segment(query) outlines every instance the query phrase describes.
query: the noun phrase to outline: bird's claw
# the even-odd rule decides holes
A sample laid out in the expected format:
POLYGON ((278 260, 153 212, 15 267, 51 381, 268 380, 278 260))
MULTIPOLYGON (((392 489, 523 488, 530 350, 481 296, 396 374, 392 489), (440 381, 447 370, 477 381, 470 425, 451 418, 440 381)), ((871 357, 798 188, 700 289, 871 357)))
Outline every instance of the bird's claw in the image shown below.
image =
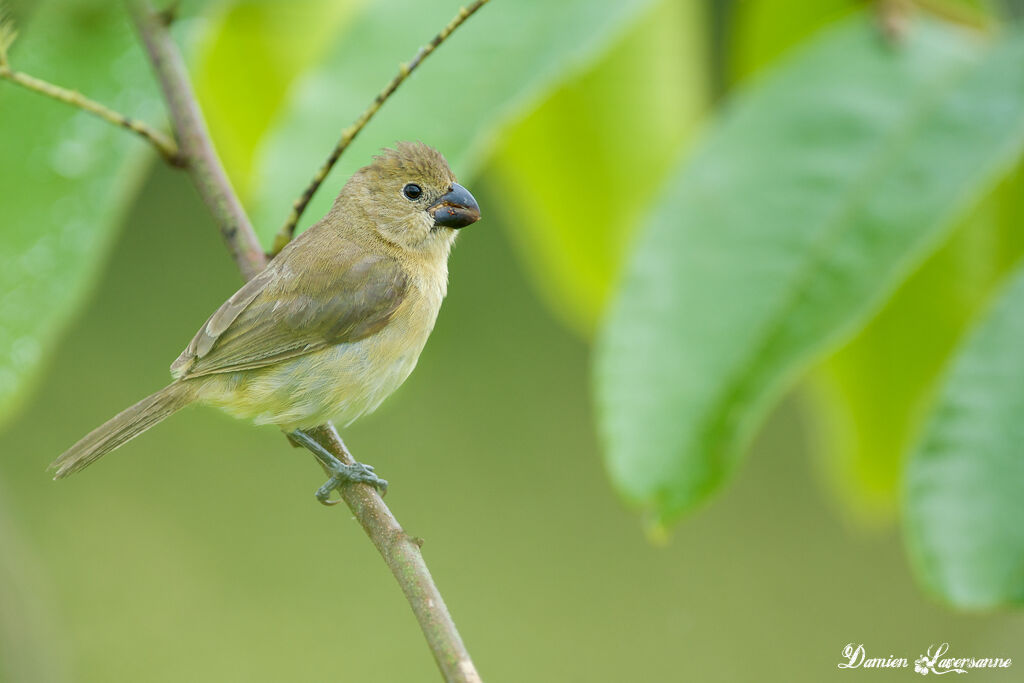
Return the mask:
POLYGON ((332 464, 330 469, 332 473, 330 479, 321 486, 316 493, 316 497, 322 504, 330 506, 341 502, 341 498, 331 499, 331 492, 348 483, 363 483, 373 486, 383 495, 387 492, 388 482, 376 475, 372 466, 356 462, 351 465, 347 465, 340 463, 332 464))
POLYGON ((332 492, 336 486, 333 478, 319 488, 315 494, 318 501, 325 506, 332 506, 342 502, 342 498, 332 499, 330 497, 332 492))

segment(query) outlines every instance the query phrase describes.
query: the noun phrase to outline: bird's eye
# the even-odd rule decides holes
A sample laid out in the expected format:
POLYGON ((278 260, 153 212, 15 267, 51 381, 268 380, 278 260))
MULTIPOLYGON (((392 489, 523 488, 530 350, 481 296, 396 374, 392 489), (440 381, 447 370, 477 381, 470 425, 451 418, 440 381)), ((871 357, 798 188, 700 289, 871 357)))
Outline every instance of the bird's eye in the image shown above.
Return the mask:
POLYGON ((404 186, 402 191, 403 191, 404 196, 410 200, 417 200, 422 194, 422 189, 418 184, 410 183, 404 186))

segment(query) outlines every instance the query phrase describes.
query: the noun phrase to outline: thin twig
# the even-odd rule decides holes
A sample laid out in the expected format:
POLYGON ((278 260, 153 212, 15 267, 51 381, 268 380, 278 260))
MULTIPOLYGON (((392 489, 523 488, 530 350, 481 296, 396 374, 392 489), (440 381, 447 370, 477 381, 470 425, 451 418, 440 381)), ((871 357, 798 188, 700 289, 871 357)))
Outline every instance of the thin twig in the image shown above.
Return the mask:
POLYGON ((300 196, 293 204, 292 210, 286 221, 276 236, 270 254, 275 255, 293 238, 300 217, 331 170, 347 148, 385 102, 422 62, 442 44, 452 33, 489 0, 475 0, 470 5, 460 8, 459 12, 427 45, 420 48, 409 63, 401 65, 398 73, 378 95, 354 123, 343 131, 334 149, 300 196))
POLYGON ((176 143, 169 137, 145 123, 126 116, 84 96, 79 92, 63 88, 21 72, 15 71, 6 66, 0 66, 0 79, 4 79, 30 90, 86 111, 116 126, 130 130, 152 144, 165 160, 172 165, 178 166, 182 163, 176 143))
MULTIPOLYGON (((164 23, 148 6, 131 1, 133 17, 168 102, 173 128, 181 141, 186 167, 215 218, 239 268, 247 279, 262 269, 266 262, 253 230, 222 168, 202 119, 180 55, 164 23)), ((342 497, 391 570, 407 598, 445 680, 457 683, 479 683, 480 679, 443 600, 423 560, 418 541, 405 533, 373 487, 363 484, 345 484, 339 489, 342 497)), ((354 462, 333 426, 329 423, 310 431, 315 439, 346 465, 354 462)))
POLYGON ((172 165, 181 165, 181 159, 177 145, 173 140, 158 130, 145 123, 126 116, 77 92, 50 83, 11 68, 8 59, 8 51, 17 34, 11 21, 0 15, 0 78, 11 82, 29 90, 81 109, 94 115, 114 125, 133 132, 152 144, 165 160, 172 165))

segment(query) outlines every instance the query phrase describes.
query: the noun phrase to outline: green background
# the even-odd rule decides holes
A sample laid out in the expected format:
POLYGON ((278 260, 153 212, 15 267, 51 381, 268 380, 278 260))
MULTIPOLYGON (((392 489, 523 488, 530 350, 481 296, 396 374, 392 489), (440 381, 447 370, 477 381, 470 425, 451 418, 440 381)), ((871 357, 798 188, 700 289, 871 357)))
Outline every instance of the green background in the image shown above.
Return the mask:
MULTIPOLYGON (((394 139, 421 139, 440 148, 483 207, 484 220, 464 232, 452 256, 450 294, 416 373, 379 411, 343 432, 353 452, 392 482, 387 501, 409 533, 425 539, 424 553, 485 681, 729 681, 914 680, 913 661, 935 643, 950 642, 949 656, 1022 658, 1010 671, 970 671, 970 681, 1024 681, 1024 616, 991 605, 1020 605, 1024 590, 1024 499, 1020 497, 1024 303, 1024 33, 1020 0, 922 0, 900 39, 880 30, 875 3, 846 0, 494 0, 424 63, 358 138, 304 217, 303 226, 321 216, 348 174, 394 139), (863 643, 870 657, 907 657, 912 667, 900 671, 839 671, 846 644, 863 643)), ((240 280, 186 175, 162 167, 142 142, 84 113, 0 82, 0 682, 438 680, 430 654, 398 588, 347 509, 316 504, 321 469, 271 428, 254 428, 207 409, 186 410, 79 476, 54 484, 44 467, 85 432, 168 381, 167 365, 240 280)), ((189 0, 173 27, 229 175, 267 244, 299 190, 344 127, 456 8, 449 0, 189 0)), ((167 116, 121 4, 92 0, 18 0, 10 4, 20 36, 10 51, 14 67, 74 88, 160 127, 167 116)))
MULTIPOLYGON (((379 412, 344 431, 349 446, 393 483, 386 500, 410 533, 425 538, 424 554, 486 681, 571 681, 908 680, 913 671, 838 671, 841 649, 849 642, 863 642, 870 655, 915 658, 934 642, 948 641, 963 656, 1020 656, 1024 617, 1008 614, 958 616, 929 602, 914 585, 895 532, 868 533, 844 526, 812 478, 800 395, 787 399, 765 428, 733 486, 682 525, 663 548, 646 542, 637 520, 615 497, 602 469, 588 402, 587 348, 555 323, 526 284, 510 253, 503 218, 487 210, 502 187, 474 186, 487 218, 463 234, 452 257, 450 295, 415 374, 379 412)), ((256 429, 208 409, 186 410, 79 476, 56 484, 44 473, 45 464, 84 432, 167 380, 166 367, 205 317, 240 282, 207 215, 183 177, 161 169, 149 180, 129 216, 98 287, 64 335, 33 397, 0 437, 0 510, 12 523, 3 527, 0 611, 8 645, 0 655, 43 662, 47 677, 11 681, 407 681, 434 680, 434 665, 404 598, 346 508, 322 508, 311 495, 323 477, 309 454, 293 449, 272 428, 256 429)), ((1013 670, 970 672, 971 681, 1015 681, 1013 670)))

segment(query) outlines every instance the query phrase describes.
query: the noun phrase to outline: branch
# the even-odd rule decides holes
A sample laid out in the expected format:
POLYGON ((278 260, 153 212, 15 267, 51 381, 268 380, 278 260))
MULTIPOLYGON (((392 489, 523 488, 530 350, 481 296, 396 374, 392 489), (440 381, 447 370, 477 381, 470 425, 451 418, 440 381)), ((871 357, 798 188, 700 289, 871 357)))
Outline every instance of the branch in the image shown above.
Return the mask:
POLYGON ((261 271, 266 264, 265 256, 251 223, 231 185, 226 173, 216 153, 189 79, 184 61, 168 30, 166 20, 138 2, 130 1, 129 5, 136 27, 155 72, 168 107, 173 129, 179 141, 184 164, 200 195, 214 216, 227 247, 246 280, 250 279, 261 271))
MULTIPOLYGON (((400 585, 417 618, 429 646, 446 680, 470 683, 480 683, 480 678, 464 645, 440 593, 434 583, 420 551, 423 541, 406 533, 373 487, 365 484, 350 484, 339 489, 341 496, 374 544, 400 585)), ((328 424, 309 431, 310 435, 333 454, 344 464, 351 465, 356 462, 347 449, 333 425, 328 424)))
POLYGON ((401 65, 398 73, 376 97, 352 125, 345 129, 335 147, 325 162, 319 169, 300 197, 294 203, 290 215, 276 236, 270 255, 276 255, 293 237, 300 217, 331 170, 347 148, 385 102, 425 59, 439 47, 452 33, 489 0, 476 0, 468 6, 460 8, 458 13, 427 45, 420 48, 409 63, 401 65))
MULTIPOLYGON (((173 128, 180 141, 186 167, 219 225, 223 236, 239 268, 248 280, 265 266, 265 258, 252 227, 231 186, 215 152, 187 77, 183 62, 164 21, 147 6, 133 0, 130 6, 135 23, 168 103, 173 128)), ((479 683, 480 679, 464 646, 445 604, 430 575, 420 551, 420 542, 406 534, 373 487, 363 484, 346 484, 339 489, 342 497, 393 573, 411 606, 437 663, 447 682, 479 683)), ((311 431, 315 439, 346 465, 354 462, 333 426, 329 423, 311 431)))
POLYGON ((16 36, 13 26, 9 21, 0 16, 0 78, 11 82, 29 90, 81 109, 94 115, 116 126, 132 131, 154 146, 164 159, 170 164, 176 166, 182 165, 177 145, 173 140, 158 130, 145 123, 128 117, 100 103, 86 97, 77 91, 69 90, 15 70, 10 67, 7 53, 16 36))

